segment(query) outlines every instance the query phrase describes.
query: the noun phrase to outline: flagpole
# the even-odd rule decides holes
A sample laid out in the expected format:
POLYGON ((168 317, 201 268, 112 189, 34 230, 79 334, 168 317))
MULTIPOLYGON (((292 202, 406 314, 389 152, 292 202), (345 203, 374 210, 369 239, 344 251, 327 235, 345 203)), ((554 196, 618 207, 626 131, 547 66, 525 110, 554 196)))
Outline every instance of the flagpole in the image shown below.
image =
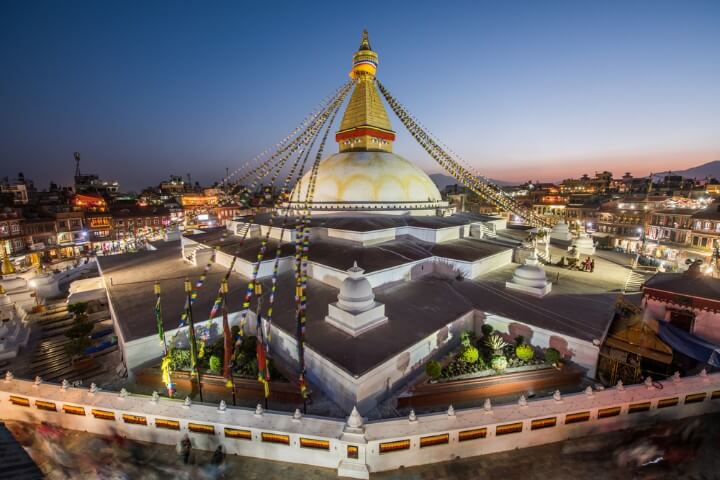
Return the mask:
POLYGON ((196 376, 200 401, 203 401, 201 381, 199 369, 197 367, 197 348, 192 311, 192 285, 189 279, 186 279, 184 283, 184 287, 187 295, 187 301, 188 335, 188 339, 190 344, 191 362, 191 376, 196 376))
POLYGON ((261 362, 261 357, 260 353, 257 353, 258 359, 258 378, 263 384, 264 389, 263 392, 265 409, 268 409, 268 389, 266 383, 267 381, 264 376, 265 374, 267 358, 265 350, 261 310, 262 306, 262 297, 263 291, 262 284, 256 283, 254 286, 257 301, 256 344, 256 352, 260 352, 262 349, 262 357, 265 360, 261 362))
POLYGON ((232 389, 232 397, 233 405, 236 405, 236 396, 234 378, 232 367, 233 341, 229 324, 226 301, 226 297, 229 291, 227 279, 223 279, 221 286, 221 296, 222 294, 221 304, 223 323, 224 345, 224 374, 232 389))
POLYGON ((162 343, 163 347, 163 356, 167 355, 167 348, 166 339, 164 331, 163 319, 162 315, 161 296, 161 288, 160 284, 157 280, 154 285, 154 292, 156 296, 156 319, 158 334, 162 343))

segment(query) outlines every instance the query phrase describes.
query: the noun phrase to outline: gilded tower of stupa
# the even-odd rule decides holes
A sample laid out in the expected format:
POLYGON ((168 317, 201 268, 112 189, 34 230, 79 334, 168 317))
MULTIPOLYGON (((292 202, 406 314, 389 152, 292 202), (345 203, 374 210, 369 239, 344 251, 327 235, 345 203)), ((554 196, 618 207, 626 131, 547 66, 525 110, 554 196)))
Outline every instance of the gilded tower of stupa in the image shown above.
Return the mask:
MULTIPOLYGON (((309 207, 317 214, 351 214, 436 215, 443 212, 447 206, 435 185, 425 172, 412 163, 393 152, 393 144, 395 137, 386 108, 378 90, 375 77, 378 64, 378 54, 371 48, 367 31, 363 31, 359 49, 354 54, 350 76, 354 81, 355 85, 336 134, 339 152, 322 160, 318 168, 314 195, 309 207)), ((291 198, 298 199, 305 198, 309 184, 309 172, 300 183, 300 191, 293 191, 291 198)))
POLYGON ((375 76, 378 64, 378 54, 371 49, 366 29, 362 35, 360 47, 353 57, 353 64, 349 75, 356 81, 356 85, 346 109, 336 136, 336 140, 339 144, 340 152, 353 151, 392 151, 392 143, 395 139, 395 133, 392 129, 387 113, 375 85, 375 76))

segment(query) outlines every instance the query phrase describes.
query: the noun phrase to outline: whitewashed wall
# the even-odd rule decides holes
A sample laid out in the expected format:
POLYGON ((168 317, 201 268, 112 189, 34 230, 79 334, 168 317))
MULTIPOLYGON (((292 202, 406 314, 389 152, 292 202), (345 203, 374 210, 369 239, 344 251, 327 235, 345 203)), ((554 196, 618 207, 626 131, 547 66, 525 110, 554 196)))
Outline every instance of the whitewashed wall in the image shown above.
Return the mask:
POLYGON ((62 389, 55 384, 41 384, 15 379, 0 381, 0 417, 5 420, 43 421, 66 428, 108 435, 117 432, 128 438, 173 445, 187 432, 195 449, 212 450, 221 444, 228 453, 266 459, 338 469, 339 474, 368 479, 370 473, 467 457, 551 443, 604 431, 621 430, 637 424, 695 416, 720 410, 720 373, 673 379, 661 382, 662 389, 639 385, 568 395, 555 399, 530 400, 527 406, 512 404, 455 411, 454 416, 443 413, 418 416, 416 421, 401 418, 375 421, 351 429, 340 420, 320 417, 293 418, 289 413, 263 412, 258 415, 251 409, 227 407, 223 412, 216 405, 196 404, 184 407, 182 401, 163 398, 154 403, 148 396, 133 395, 123 398, 116 392, 92 392, 79 388, 62 389), (160 419, 178 422, 179 430, 158 429, 160 419), (226 434, 226 428, 248 432, 249 439, 232 438, 226 434), (467 431, 484 431, 484 437, 465 441, 459 439, 467 431), (380 453, 389 442, 399 442, 408 448, 380 453), (303 439, 325 442, 321 449, 302 447, 303 439), (124 414, 144 418, 146 425, 136 425, 126 422, 124 414), (503 426, 518 424, 517 433, 498 435, 503 426), (583 422, 569 424, 567 415, 583 413, 583 422), (211 429, 213 433, 197 433, 191 430, 191 423, 211 429), (269 443, 266 434, 279 435, 287 444, 269 443), (432 446, 422 446, 429 437, 440 438, 444 443, 432 446), (49 402, 56 411, 39 410, 37 402, 49 402), (348 459, 348 447, 358 448, 358 460, 348 459), (535 429, 539 420, 551 421, 549 428, 535 429), (109 420, 94 417, 98 410, 110 415, 109 420), (74 408, 79 415, 64 412, 64 406, 74 408), (617 415, 601 418, 609 409, 617 415))

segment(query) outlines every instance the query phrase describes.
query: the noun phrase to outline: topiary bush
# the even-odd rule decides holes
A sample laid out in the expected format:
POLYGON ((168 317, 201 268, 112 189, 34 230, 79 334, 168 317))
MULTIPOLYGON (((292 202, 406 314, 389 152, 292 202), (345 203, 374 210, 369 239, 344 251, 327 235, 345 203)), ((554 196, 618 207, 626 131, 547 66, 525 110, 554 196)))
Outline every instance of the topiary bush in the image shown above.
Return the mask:
POLYGON ((491 367, 495 370, 499 372, 503 371, 507 368, 508 362, 505 356, 501 355, 496 355, 492 357, 491 363, 491 367))
POLYGON ((546 363, 554 365, 558 363, 561 357, 560 352, 556 349, 551 347, 547 349, 546 349, 544 354, 545 360, 546 363))
POLYGON ((441 366, 439 362, 434 360, 430 360, 426 365, 426 373, 431 379, 435 380, 439 378, 441 374, 442 370, 441 366))
POLYGON ((481 327, 481 331, 483 335, 483 337, 487 338, 489 336, 493 333, 494 329, 491 325, 487 324, 483 324, 481 327))
POLYGON ((467 363, 476 363, 479 358, 479 352, 477 348, 472 346, 467 346, 462 352, 460 356, 461 360, 467 363))
POLYGON ((212 355, 209 360, 209 371, 214 374, 219 374, 222 366, 222 363, 220 357, 216 355, 212 355))
POLYGON ((529 345, 525 344, 522 344, 517 346, 515 350, 515 354, 517 358, 525 362, 528 362, 532 360, 534 356, 534 352, 533 348, 529 345))

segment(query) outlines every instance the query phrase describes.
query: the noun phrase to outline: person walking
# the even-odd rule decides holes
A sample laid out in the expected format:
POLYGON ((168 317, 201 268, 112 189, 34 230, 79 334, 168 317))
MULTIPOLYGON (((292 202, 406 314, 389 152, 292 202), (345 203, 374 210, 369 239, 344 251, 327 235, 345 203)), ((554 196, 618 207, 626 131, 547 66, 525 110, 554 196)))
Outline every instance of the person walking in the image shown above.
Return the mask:
POLYGON ((188 434, 185 434, 181 440, 178 446, 178 452, 180 456, 183 460, 183 462, 186 466, 189 463, 192 446, 188 434))
POLYGON ((592 273, 594 272, 595 262, 594 264, 594 259, 591 259, 590 264, 590 272, 592 273))

